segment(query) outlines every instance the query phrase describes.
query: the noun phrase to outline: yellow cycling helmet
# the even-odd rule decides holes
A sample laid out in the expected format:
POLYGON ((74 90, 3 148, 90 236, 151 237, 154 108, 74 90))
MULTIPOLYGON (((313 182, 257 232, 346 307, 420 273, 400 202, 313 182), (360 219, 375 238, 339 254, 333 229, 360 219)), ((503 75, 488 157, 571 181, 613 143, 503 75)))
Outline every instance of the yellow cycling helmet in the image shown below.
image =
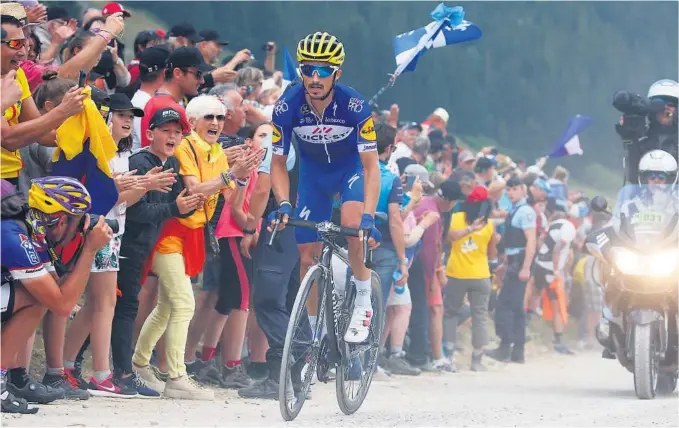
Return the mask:
POLYGON ((53 214, 61 212, 71 215, 85 214, 91 209, 92 201, 91 197, 84 185, 77 180, 69 177, 64 177, 57 176, 53 177, 46 177, 32 180, 32 184, 28 192, 28 202, 29 208, 36 210, 45 214, 53 214))
POLYGON ((335 37, 326 32, 318 32, 308 35, 298 43, 297 50, 297 62, 309 61, 326 62, 333 65, 340 66, 343 64, 345 54, 343 44, 335 37))

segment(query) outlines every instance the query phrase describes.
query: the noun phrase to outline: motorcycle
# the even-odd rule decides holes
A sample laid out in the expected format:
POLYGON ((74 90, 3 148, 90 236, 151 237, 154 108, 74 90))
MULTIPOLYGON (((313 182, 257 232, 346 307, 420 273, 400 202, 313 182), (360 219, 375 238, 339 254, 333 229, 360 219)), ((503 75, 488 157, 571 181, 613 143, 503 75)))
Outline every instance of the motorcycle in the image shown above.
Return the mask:
POLYGON ((613 213, 608 212, 606 200, 601 197, 594 198, 591 203, 592 210, 613 215, 611 221, 602 229, 591 233, 585 241, 587 250, 596 258, 600 268, 606 304, 602 312, 602 317, 595 331, 598 340, 605 349, 602 357, 618 360, 620 364, 633 374, 636 395, 640 399, 653 399, 657 393, 670 394, 677 388, 679 337, 677 330, 677 302, 679 272, 678 223, 679 218, 676 195, 672 190, 659 190, 650 186, 628 185, 620 192, 617 205, 613 213))

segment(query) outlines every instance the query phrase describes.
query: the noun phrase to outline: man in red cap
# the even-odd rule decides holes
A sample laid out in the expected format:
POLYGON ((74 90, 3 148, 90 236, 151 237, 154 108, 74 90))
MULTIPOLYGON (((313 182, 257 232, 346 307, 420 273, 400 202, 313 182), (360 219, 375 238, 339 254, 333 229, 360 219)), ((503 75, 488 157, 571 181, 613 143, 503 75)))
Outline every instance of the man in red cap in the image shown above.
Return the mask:
POLYGON ((110 2, 105 5, 102 10, 102 15, 105 17, 112 14, 119 13, 123 13, 123 18, 127 18, 131 17, 131 13, 125 9, 120 3, 116 2, 110 2))

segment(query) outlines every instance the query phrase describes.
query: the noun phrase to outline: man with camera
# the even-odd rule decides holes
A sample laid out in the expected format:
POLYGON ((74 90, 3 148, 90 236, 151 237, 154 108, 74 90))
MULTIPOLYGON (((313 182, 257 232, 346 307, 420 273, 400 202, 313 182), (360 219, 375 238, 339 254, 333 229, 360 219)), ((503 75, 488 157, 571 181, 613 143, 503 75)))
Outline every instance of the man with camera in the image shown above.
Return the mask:
POLYGON ((652 150, 662 150, 671 154, 674 158, 678 160, 677 117, 677 107, 679 96, 679 82, 667 79, 663 79, 652 84, 645 99, 638 95, 622 91, 615 94, 613 104, 616 109, 623 113, 620 121, 616 126, 616 130, 622 139, 627 153, 625 161, 626 175, 626 183, 639 184, 639 163, 644 154, 652 150))
POLYGON ((66 177, 45 177, 33 181, 28 193, 28 204, 9 182, 2 180, 2 283, 1 287, 2 321, 1 338, 3 346, 0 362, 0 394, 3 412, 29 414, 37 412, 37 408, 28 405, 26 401, 43 403, 64 397, 65 391, 45 386, 30 379, 21 364, 20 356, 47 310, 62 316, 68 316, 83 292, 86 286, 95 254, 109 242, 113 232, 100 216, 95 227, 90 227, 90 219, 87 213, 91 207, 92 200, 86 188, 79 181, 66 177), (60 264, 55 248, 66 245, 80 234, 85 236, 84 243, 67 266, 59 265, 63 277, 59 278, 52 263, 60 264))

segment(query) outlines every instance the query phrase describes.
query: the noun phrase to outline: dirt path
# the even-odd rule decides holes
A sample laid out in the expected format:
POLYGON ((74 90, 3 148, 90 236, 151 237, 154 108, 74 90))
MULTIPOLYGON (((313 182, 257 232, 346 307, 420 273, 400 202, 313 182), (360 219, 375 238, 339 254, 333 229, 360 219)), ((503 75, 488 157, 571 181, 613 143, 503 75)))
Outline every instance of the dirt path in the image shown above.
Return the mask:
POLYGON ((19 427, 52 426, 239 426, 405 426, 568 426, 572 427, 679 426, 679 404, 676 391, 671 397, 658 397, 652 401, 640 401, 634 396, 632 376, 613 361, 599 359, 598 354, 588 353, 573 357, 544 356, 524 366, 496 364, 486 373, 463 372, 443 375, 426 374, 416 378, 394 377, 387 381, 374 382, 367 400, 359 412, 349 418, 340 413, 335 400, 334 384, 314 386, 312 401, 307 401, 299 417, 291 424, 284 423, 279 414, 277 402, 244 400, 231 391, 219 391, 215 402, 195 402, 167 400, 121 400, 93 398, 83 403, 63 402, 42 407, 38 416, 2 415, 3 426, 19 427))

